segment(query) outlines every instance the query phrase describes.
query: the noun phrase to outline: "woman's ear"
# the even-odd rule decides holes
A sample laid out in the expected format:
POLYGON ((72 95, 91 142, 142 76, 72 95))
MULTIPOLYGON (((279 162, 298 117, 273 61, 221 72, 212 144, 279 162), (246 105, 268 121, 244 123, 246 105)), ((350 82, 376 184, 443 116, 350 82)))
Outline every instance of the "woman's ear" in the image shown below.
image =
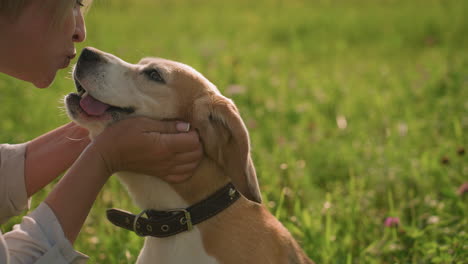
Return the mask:
POLYGON ((198 103, 197 112, 199 133, 204 143, 204 148, 207 155, 221 166, 231 179, 236 188, 246 197, 254 202, 261 203, 262 200, 254 166, 250 154, 250 144, 248 132, 234 103, 229 99, 217 94, 198 103))

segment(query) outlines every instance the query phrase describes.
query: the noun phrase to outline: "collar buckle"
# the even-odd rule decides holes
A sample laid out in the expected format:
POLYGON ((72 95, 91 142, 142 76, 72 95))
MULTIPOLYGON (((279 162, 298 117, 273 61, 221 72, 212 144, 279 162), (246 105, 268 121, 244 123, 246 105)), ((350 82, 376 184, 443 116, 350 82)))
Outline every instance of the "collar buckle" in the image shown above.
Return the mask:
POLYGON ((191 231, 193 228, 192 218, 190 213, 187 209, 183 208, 177 208, 168 210, 166 211, 170 212, 182 212, 184 213, 184 217, 180 218, 179 222, 181 223, 179 224, 185 225, 186 223, 188 230, 186 231, 191 231))
POLYGON ((147 209, 142 211, 134 218, 133 225, 133 230, 138 236, 142 237, 146 236, 144 234, 140 234, 138 231, 139 226, 140 228, 140 223, 138 223, 138 219, 141 218, 142 215, 146 214, 148 210, 147 209))

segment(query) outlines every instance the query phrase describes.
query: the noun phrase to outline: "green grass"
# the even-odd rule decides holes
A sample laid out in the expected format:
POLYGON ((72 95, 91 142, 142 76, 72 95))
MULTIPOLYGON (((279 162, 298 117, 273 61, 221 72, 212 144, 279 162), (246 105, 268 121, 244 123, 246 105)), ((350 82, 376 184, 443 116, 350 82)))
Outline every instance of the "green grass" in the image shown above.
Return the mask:
MULTIPOLYGON (((456 190, 468 177, 468 156, 456 152, 468 144, 468 1, 451 0, 321 1, 280 0, 182 1, 168 0, 110 1, 97 0, 87 16, 88 41, 78 47, 93 46, 135 63, 143 56, 158 56, 187 63, 201 72, 236 102, 250 131, 253 148, 253 155, 266 205, 296 237, 311 258, 320 263, 464 263, 468 257, 467 195, 458 195, 456 190), (384 227, 386 217, 399 217, 399 228, 384 227)), ((68 121, 60 106, 59 100, 74 87, 66 72, 62 72, 53 86, 46 90, 38 90, 29 85, 0 75, 0 142, 25 142, 68 121)), ((75 247, 91 256, 93 263, 130 263, 135 260, 143 241, 140 237, 113 226, 105 220, 105 208, 116 207, 137 212, 122 186, 113 177, 101 193, 75 247)), ((47 189, 34 197, 34 207, 46 196, 47 189)), ((20 219, 16 218, 1 228, 6 231, 20 219)))

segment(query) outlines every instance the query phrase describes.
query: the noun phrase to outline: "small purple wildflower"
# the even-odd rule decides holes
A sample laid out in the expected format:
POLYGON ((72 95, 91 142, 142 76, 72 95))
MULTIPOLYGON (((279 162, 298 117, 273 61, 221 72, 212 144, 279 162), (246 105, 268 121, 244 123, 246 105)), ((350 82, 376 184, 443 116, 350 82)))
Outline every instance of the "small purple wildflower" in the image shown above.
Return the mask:
POLYGON ((468 182, 463 183, 460 187, 459 187, 457 191, 458 195, 462 196, 463 195, 468 192, 468 182))
POLYGON ((387 217, 385 220, 385 226, 390 228, 391 227, 398 227, 398 226, 400 222, 399 218, 397 217, 387 217))

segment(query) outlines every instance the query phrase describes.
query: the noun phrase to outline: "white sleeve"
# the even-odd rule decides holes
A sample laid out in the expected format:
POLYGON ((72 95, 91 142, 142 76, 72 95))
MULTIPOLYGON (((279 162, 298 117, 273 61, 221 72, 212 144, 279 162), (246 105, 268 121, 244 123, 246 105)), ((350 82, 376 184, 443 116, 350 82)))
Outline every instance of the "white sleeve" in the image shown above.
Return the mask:
POLYGON ((0 232, 0 263, 4 263, 8 264, 9 262, 8 252, 7 250, 6 243, 2 235, 1 230, 0 232))
POLYGON ((27 143, 22 144, 12 145, 4 144, 0 145, 0 225, 13 216, 18 215, 29 208, 29 201, 27 197, 24 172, 24 162, 27 143))
POLYGON ((88 256, 74 250, 72 245, 65 236, 56 216, 46 203, 42 203, 32 212, 23 218, 21 223, 14 226, 12 231, 4 234, 4 239, 6 243, 7 250, 11 264, 28 264, 32 263, 39 264, 66 264, 71 263, 75 264, 87 263, 88 256))

